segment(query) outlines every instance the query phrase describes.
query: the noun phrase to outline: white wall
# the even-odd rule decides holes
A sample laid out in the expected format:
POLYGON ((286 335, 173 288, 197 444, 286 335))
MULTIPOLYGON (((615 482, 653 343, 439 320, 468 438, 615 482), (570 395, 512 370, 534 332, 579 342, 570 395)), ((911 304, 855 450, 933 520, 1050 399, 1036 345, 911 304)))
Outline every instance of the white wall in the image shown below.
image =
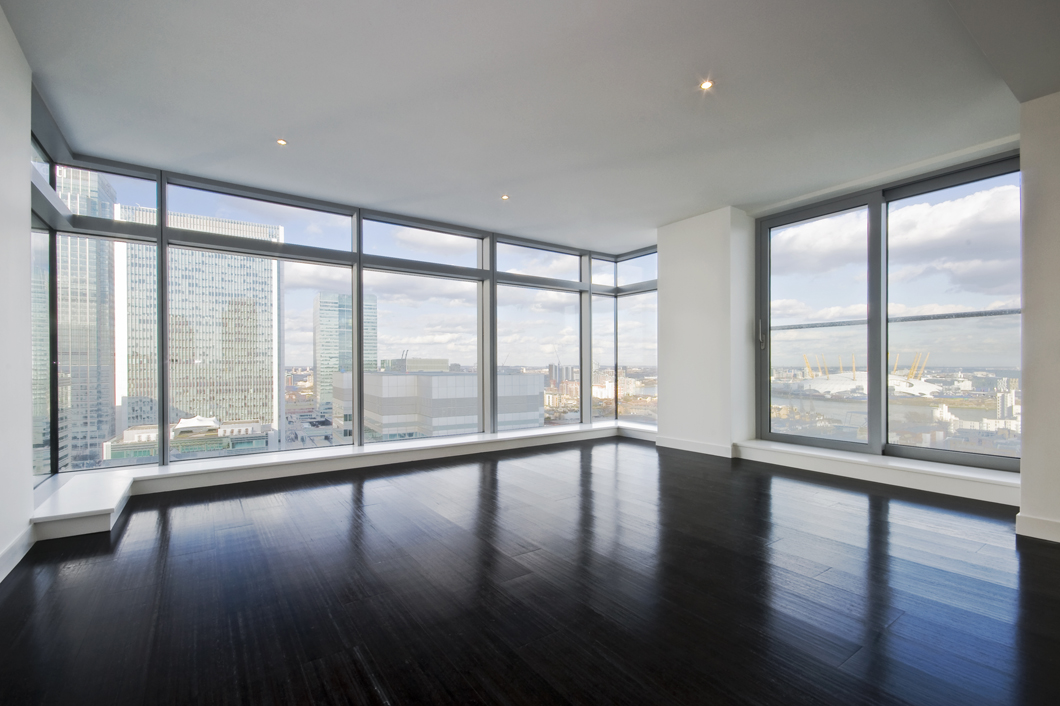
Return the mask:
POLYGON ((1023 399, 1023 435, 1021 469, 1021 508, 1016 525, 1018 533, 1060 542, 1060 456, 1053 436, 1056 432, 1055 402, 1060 396, 1060 317, 1057 312, 1060 301, 1060 92, 1021 104, 1022 227, 1023 231, 1023 399))
POLYGON ((738 209, 727 207, 658 229, 659 277, 659 400, 658 445, 729 457, 733 454, 733 443, 754 438, 754 221, 738 209))
POLYGON ((18 562, 31 545, 30 518, 33 510, 32 463, 31 453, 30 326, 29 306, 30 290, 30 183, 29 179, 31 72, 6 18, 0 9, 0 236, 3 255, 0 259, 0 328, 4 336, 0 348, 0 369, 4 375, 4 401, 0 408, 0 580, 18 562))

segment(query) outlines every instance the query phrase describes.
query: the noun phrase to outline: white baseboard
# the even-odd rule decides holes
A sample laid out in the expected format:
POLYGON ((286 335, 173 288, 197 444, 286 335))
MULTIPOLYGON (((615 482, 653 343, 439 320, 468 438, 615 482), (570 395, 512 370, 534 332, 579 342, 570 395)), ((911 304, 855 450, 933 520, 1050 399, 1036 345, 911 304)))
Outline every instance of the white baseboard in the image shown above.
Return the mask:
POLYGON ((884 456, 878 456, 759 440, 753 440, 736 444, 738 458, 872 482, 1018 507, 1020 506, 1020 475, 1016 473, 884 456))
POLYGON ((658 446, 728 458, 734 457, 732 445, 725 445, 694 441, 669 437, 656 436, 656 445, 658 446))
POLYGON ((0 581, 2 581, 26 555, 32 547, 34 543, 33 527, 29 524, 21 533, 0 552, 0 581))
POLYGON ((657 434, 655 430, 648 428, 643 428, 628 426, 620 426, 617 430, 619 436, 654 442, 657 440, 657 434))
POLYGON ((1060 542, 1060 521, 1027 515, 1023 512, 1019 512, 1016 518, 1016 534, 1054 542, 1060 542))

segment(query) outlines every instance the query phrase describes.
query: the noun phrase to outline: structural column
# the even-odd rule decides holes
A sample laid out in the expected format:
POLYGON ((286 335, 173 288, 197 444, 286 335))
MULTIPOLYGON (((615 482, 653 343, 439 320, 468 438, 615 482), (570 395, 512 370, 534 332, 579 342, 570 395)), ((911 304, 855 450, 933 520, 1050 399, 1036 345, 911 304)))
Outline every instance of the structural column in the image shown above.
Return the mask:
POLYGON ((1060 92, 1021 104, 1020 156, 1022 176, 1022 227, 1023 233, 1022 412, 1021 507, 1015 526, 1019 534, 1060 542, 1060 454, 1056 431, 1056 403, 1060 398, 1060 317, 1057 313, 1060 301, 1060 145, 1060 92))
POLYGON ((727 457, 733 456, 733 444, 754 438, 754 358, 754 221, 745 213, 730 206, 662 227, 658 232, 659 276, 659 412, 658 445, 727 457))
POLYGON ((0 410, 0 567, 1 581, 32 546, 30 518, 33 511, 31 358, 31 323, 29 302, 31 289, 30 211, 31 207, 29 165, 31 101, 31 71, 6 19, 0 9, 0 235, 4 255, 0 260, 0 287, 4 304, 0 309, 0 328, 4 333, 4 345, 0 347, 0 367, 5 373, 4 402, 0 410))

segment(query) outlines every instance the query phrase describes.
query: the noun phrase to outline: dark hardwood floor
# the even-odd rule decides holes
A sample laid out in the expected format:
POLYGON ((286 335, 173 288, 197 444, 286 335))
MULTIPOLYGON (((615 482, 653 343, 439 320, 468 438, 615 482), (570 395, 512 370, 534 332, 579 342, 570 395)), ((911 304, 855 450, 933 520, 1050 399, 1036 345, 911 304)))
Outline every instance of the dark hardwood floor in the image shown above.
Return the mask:
POLYGON ((893 704, 1060 703, 1060 546, 1015 538, 1010 509, 666 450, 640 441, 611 440, 132 498, 113 533, 40 542, 0 586, 0 704, 598 703, 617 704, 893 704))

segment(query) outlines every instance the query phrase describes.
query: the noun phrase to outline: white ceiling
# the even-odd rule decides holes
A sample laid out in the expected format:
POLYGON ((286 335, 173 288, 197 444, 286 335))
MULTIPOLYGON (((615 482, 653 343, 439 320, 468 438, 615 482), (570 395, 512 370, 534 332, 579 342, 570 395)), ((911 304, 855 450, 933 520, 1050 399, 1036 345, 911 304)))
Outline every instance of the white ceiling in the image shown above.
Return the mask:
POLYGON ((1004 144, 1018 132, 1018 102, 945 0, 533 0, 334 0, 300 3, 277 0, 0 0, 34 72, 35 81, 74 151, 249 185, 615 253, 654 243, 656 227, 730 204, 757 214, 801 196, 899 171, 913 163, 939 161, 1004 144), (717 83, 707 95, 696 87, 707 76, 717 83))

